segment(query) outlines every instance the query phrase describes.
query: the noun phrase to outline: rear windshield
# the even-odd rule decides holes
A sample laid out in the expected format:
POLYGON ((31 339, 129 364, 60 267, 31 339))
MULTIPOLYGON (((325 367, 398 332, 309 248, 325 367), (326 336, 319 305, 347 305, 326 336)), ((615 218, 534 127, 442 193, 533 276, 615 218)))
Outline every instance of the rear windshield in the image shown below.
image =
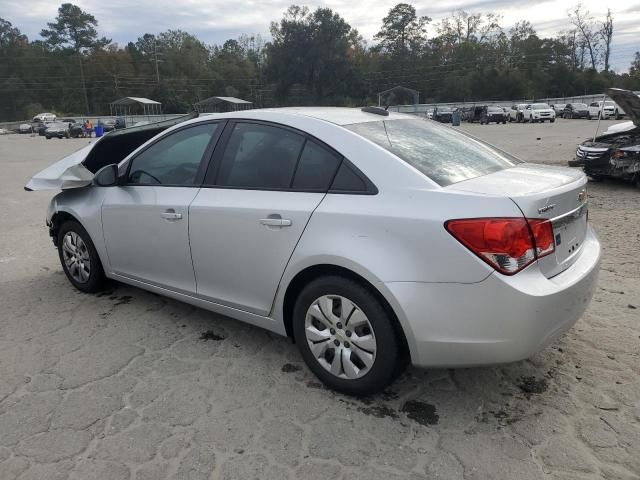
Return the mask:
POLYGON ((445 186, 501 170, 515 165, 519 161, 507 157, 485 144, 452 129, 423 119, 391 120, 351 124, 344 127, 379 145, 408 163, 441 186, 445 186))

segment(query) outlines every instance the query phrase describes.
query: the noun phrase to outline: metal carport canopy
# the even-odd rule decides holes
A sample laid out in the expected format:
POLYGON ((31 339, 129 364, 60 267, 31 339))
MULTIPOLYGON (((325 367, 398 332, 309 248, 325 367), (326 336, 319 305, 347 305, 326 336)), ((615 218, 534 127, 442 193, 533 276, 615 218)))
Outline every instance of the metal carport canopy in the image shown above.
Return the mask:
POLYGON ((161 114, 161 103, 147 98, 139 97, 124 97, 110 103, 110 109, 112 116, 114 113, 126 114, 130 114, 130 105, 142 105, 144 115, 161 114))

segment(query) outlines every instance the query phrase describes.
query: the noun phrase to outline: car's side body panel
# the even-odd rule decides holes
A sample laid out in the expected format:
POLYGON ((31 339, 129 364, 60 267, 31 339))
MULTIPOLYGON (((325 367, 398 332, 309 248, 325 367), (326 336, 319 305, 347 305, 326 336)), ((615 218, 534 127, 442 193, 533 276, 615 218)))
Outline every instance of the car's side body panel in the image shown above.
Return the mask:
POLYGON ((187 293, 195 292, 195 280, 189 245, 189 206, 198 192, 198 188, 159 186, 143 186, 130 185, 119 187, 107 187, 102 207, 103 237, 109 260, 110 268, 113 273, 187 293), (168 210, 181 217, 174 219, 162 217, 168 210))
POLYGON ((324 197, 324 193, 270 191, 216 188, 202 188, 189 209, 189 232, 193 265, 196 275, 198 296, 219 303, 261 315, 268 315, 282 274, 313 211, 324 197), (275 225, 281 221, 287 223, 281 226, 275 225))

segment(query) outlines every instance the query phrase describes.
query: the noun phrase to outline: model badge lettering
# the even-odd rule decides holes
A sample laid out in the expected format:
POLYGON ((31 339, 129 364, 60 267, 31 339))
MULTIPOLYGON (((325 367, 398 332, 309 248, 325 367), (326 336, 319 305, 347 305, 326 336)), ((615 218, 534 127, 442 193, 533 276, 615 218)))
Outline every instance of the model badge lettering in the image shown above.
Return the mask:
POLYGON ((538 209, 538 213, 541 214, 551 210, 554 209, 555 205, 556 204, 549 204, 545 206, 538 209))

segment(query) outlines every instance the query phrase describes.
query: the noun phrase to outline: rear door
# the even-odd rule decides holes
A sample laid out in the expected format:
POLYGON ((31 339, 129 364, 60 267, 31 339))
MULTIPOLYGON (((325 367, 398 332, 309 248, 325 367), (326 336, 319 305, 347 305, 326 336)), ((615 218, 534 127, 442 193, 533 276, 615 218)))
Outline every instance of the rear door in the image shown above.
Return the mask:
POLYGON ((162 137, 131 159, 128 165, 126 185, 109 187, 102 206, 103 233, 110 264, 113 272, 120 275, 177 291, 194 294, 196 289, 188 239, 189 206, 196 196, 204 174, 204 169, 213 148, 220 126, 215 121, 188 126, 162 137))
POLYGON ((259 122, 240 121, 228 123, 206 177, 204 185, 189 208, 191 249, 199 296, 215 302, 261 315, 269 313, 281 277, 289 259, 312 213, 322 200, 341 161, 341 157, 328 148, 299 132, 281 126, 259 122))

